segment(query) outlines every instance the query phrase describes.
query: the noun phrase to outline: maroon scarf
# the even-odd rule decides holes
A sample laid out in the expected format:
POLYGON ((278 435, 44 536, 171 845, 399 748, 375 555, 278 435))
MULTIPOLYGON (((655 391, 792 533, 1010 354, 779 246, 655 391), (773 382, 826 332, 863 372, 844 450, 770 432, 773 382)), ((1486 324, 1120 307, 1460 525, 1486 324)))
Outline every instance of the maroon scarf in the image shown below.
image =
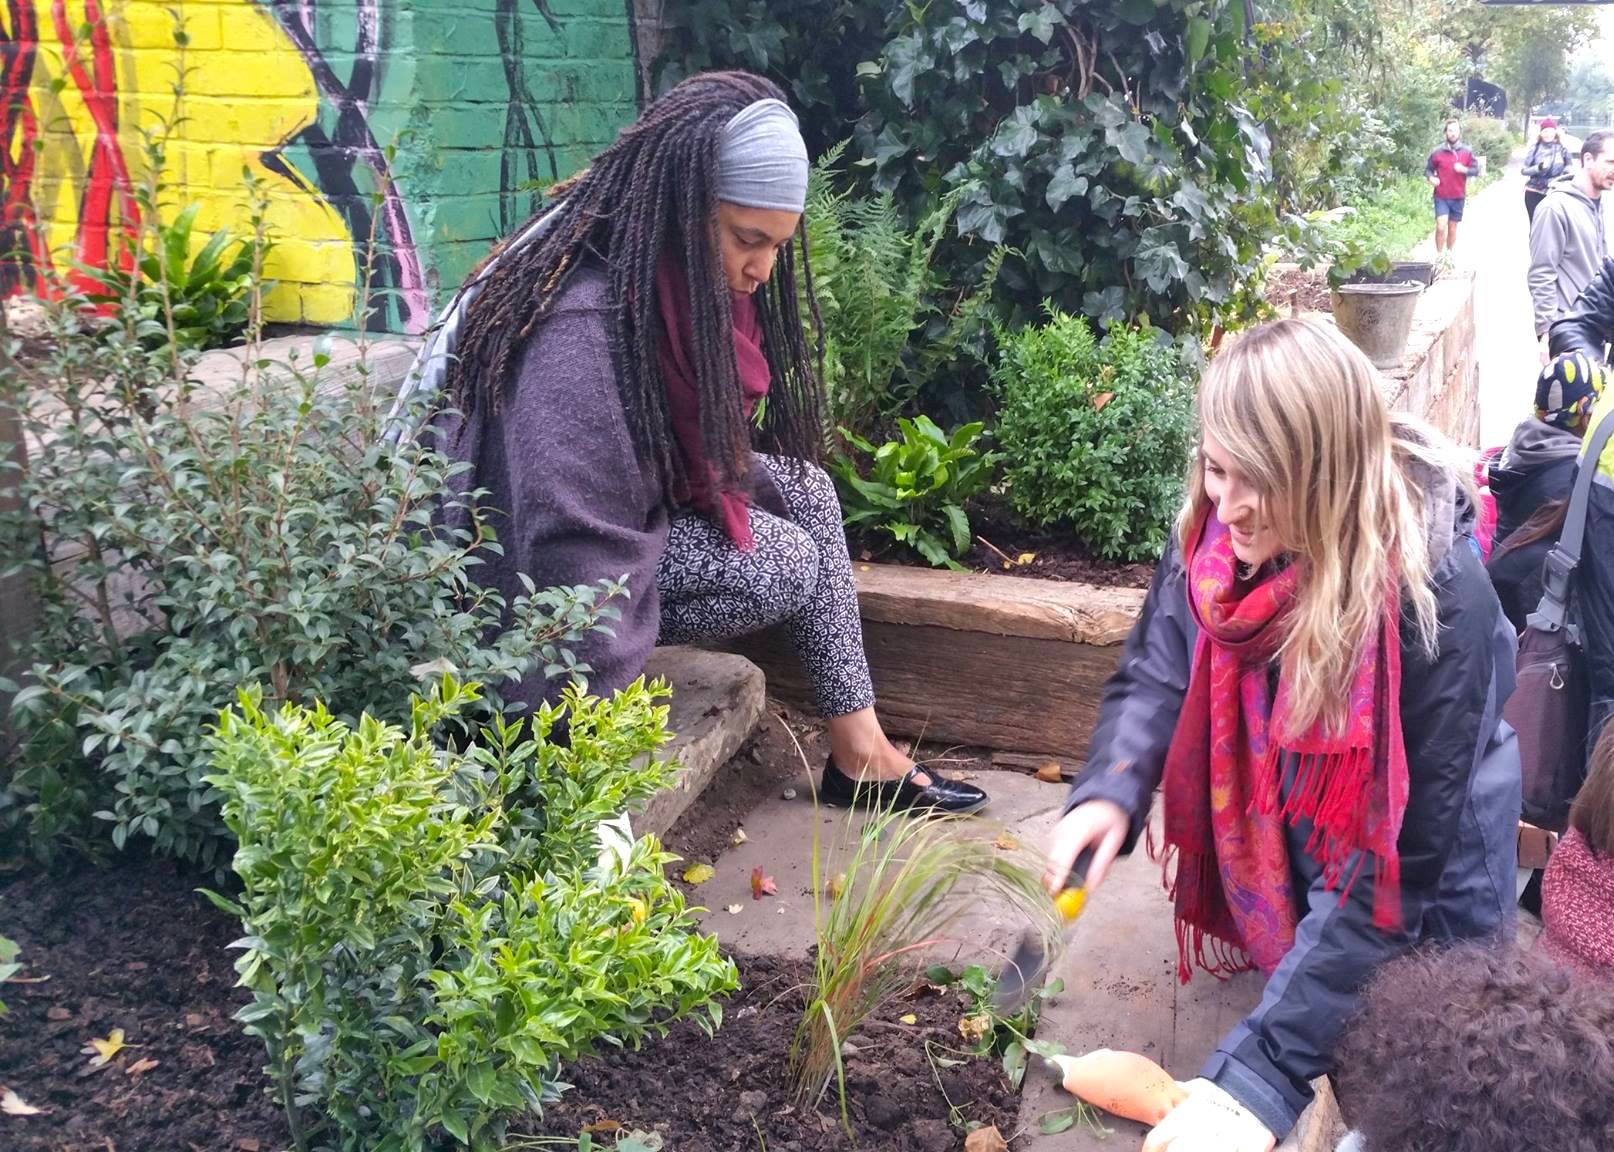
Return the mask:
MULTIPOLYGON (((658 358, 665 385, 674 434, 684 461, 689 491, 674 494, 676 500, 693 506, 698 513, 722 528, 740 551, 754 550, 749 517, 750 493, 725 479, 706 453, 702 434, 700 405, 693 351, 694 339, 688 286, 677 265, 667 257, 658 264, 656 283, 663 335, 658 342, 658 358)), ((753 298, 745 293, 731 292, 733 345, 745 417, 749 422, 759 401, 767 394, 772 377, 763 347, 763 334, 753 298)))
POLYGON ((1400 714, 1399 596, 1392 589, 1381 629, 1354 677, 1345 730, 1330 734, 1320 723, 1305 731, 1289 730, 1290 694, 1280 678, 1274 700, 1269 669, 1281 643, 1284 621, 1298 594, 1299 574, 1294 565, 1242 582, 1228 529, 1208 513, 1193 533, 1187 552, 1189 605, 1199 629, 1189 686, 1164 768, 1165 863, 1176 911, 1180 980, 1187 982, 1193 965, 1217 975, 1256 967, 1269 976, 1294 943, 1298 912, 1291 888, 1284 823, 1309 818, 1315 827, 1306 850, 1324 869, 1325 884, 1345 898, 1357 876, 1350 859, 1359 852, 1375 869, 1374 924, 1385 930, 1400 925, 1400 866, 1397 844, 1408 799, 1408 772, 1400 714), (1278 803, 1286 753, 1299 758, 1290 794, 1278 803))

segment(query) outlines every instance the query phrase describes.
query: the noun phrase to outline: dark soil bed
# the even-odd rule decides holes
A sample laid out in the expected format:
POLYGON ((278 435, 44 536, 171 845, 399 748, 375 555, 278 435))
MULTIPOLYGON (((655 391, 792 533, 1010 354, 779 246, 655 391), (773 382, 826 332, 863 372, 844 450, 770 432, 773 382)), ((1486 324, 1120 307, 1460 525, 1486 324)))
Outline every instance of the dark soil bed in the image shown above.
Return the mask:
MULTIPOLYGON (((737 956, 743 989, 724 1008, 724 1026, 713 1039, 688 1022, 642 1050, 583 1061, 569 1073, 575 1089, 549 1110, 538 1133, 568 1137, 591 1125, 600 1132, 637 1129, 662 1134, 666 1150, 713 1152, 837 1152, 855 1145, 840 1126, 834 1090, 815 1111, 792 1106, 785 1055, 806 1001, 801 987, 811 974, 808 962, 737 956)), ((965 1123, 995 1124, 1006 1137, 1012 1133, 1019 1101, 994 1060, 969 1060, 953 1068, 940 1061, 959 1058, 958 1022, 965 1011, 958 997, 923 989, 893 1004, 848 1042, 857 1050, 846 1062, 848 1106, 858 1147, 883 1152, 949 1152, 963 1147, 965 1123), (900 1022, 911 1013, 916 1024, 900 1022)))
POLYGON ((237 990, 228 943, 240 936, 240 926, 205 903, 192 889, 207 882, 174 866, 130 855, 108 869, 69 864, 15 878, 0 889, 0 930, 21 945, 22 977, 42 982, 8 984, 0 991, 11 1012, 0 1020, 0 1084, 45 1114, 0 1117, 0 1147, 12 1152, 107 1152, 268 1151, 286 1146, 287 1134, 280 1112, 263 1091, 265 1054, 261 1042, 244 1036, 230 1017, 246 995, 237 990), (81 1048, 122 1028, 128 1046, 97 1070, 81 1048))
MULTIPOLYGON (((1015 523, 1007 508, 990 501, 970 510, 971 529, 974 537, 971 552, 959 562, 970 571, 1019 576, 1108 587, 1148 587, 1154 564, 1128 564, 1095 557, 1067 532, 1028 529, 1015 523)), ((928 568, 928 563, 915 553, 896 545, 883 533, 853 530, 848 534, 853 557, 861 561, 928 568)))
POLYGON ((1301 314, 1309 312, 1331 313, 1332 307, 1326 271, 1322 269, 1281 268, 1268 274, 1263 291, 1264 299, 1282 315, 1301 314))
MULTIPOLYGON (((229 943, 240 935, 239 926, 193 893, 211 881, 173 864, 130 854, 104 870, 80 863, 0 879, 0 930, 21 945, 25 980, 0 989, 11 1013, 0 1018, 0 1086, 43 1113, 0 1117, 0 1150, 20 1152, 271 1152, 289 1145, 283 1117, 264 1089, 262 1046, 229 1018, 246 997, 236 988, 229 943), (82 1048, 122 1028, 127 1046, 98 1070, 82 1048)), ((571 1138, 588 1125, 614 1122, 663 1134, 668 1152, 762 1149, 807 1152, 851 1147, 831 1098, 810 1113, 791 1108, 785 1070, 787 1048, 803 1007, 804 962, 742 956, 742 990, 724 1006, 725 1025, 713 1040, 688 1023, 640 1051, 585 1061, 565 1076, 576 1088, 545 1116, 541 1132, 571 1138)), ((851 1042, 862 1051, 848 1062, 849 1106, 860 1147, 885 1152, 941 1152, 963 1147, 963 1122, 995 1123, 1008 1136, 1018 1101, 993 1060, 934 1068, 925 1051, 957 1048, 963 1006, 954 996, 923 990, 891 1007, 851 1042)), ((823 756, 821 729, 771 703, 769 718, 668 837, 668 847, 689 859, 716 859, 758 801, 802 782, 800 744, 815 771, 823 756)), ((610 1147, 606 1123, 595 1146, 610 1147)))

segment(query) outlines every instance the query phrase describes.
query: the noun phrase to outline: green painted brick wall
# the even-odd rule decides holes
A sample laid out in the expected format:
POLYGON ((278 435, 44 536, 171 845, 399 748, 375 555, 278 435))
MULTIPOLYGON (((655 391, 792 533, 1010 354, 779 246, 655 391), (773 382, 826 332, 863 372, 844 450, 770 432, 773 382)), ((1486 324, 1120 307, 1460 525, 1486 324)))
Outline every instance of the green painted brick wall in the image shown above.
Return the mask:
POLYGON ((7 77, 6 106, 27 110, 17 156, 38 144, 40 160, 27 187, 6 188, 9 200, 36 206, 50 235, 42 251, 21 243, 25 229, 0 230, 0 293, 34 289, 40 264, 99 259, 135 226, 121 215, 118 179, 140 180, 140 131, 169 113, 169 86, 181 59, 175 41, 176 20, 188 36, 186 104, 168 149, 166 215, 194 202, 203 210, 198 230, 249 228, 242 169, 249 170, 267 197, 276 245, 267 271, 279 284, 269 301, 271 319, 325 325, 354 323, 368 255, 373 253, 372 326, 395 331, 421 331, 492 243, 528 217, 538 204, 534 185, 548 185, 587 164, 637 114, 634 0, 235 0, 108 0, 84 10, 93 30, 72 50, 60 43, 49 0, 14 0, 14 54, 31 65, 7 77), (71 52, 91 54, 84 68, 70 67, 71 52))

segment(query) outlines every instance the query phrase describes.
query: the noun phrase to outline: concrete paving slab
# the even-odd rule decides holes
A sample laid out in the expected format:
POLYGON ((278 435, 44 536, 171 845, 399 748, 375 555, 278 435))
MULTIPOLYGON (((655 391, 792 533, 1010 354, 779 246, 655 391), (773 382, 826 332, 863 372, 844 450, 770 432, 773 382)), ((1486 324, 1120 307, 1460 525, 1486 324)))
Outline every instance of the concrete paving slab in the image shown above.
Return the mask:
POLYGON ((663 836, 703 791, 723 765, 738 752, 762 718, 765 707, 765 682, 761 670, 743 657, 686 647, 656 648, 646 666, 646 677, 666 679, 672 689, 668 726, 676 736, 660 753, 663 759, 678 761, 682 769, 675 784, 657 794, 633 821, 635 832, 663 836))
MULTIPOLYGON (((753 811, 745 826, 747 841, 713 861, 716 875, 696 889, 695 900, 708 909, 701 916, 702 928, 716 934, 725 946, 742 952, 806 958, 815 939, 812 869, 814 831, 818 833, 825 875, 835 875, 849 851, 848 843, 866 823, 866 817, 831 808, 815 808, 810 783, 805 772, 794 785, 794 799, 775 798, 753 811), (752 869, 760 867, 777 885, 777 895, 754 901, 751 888, 752 869)), ((1063 784, 1047 784, 1020 773, 985 771, 958 774, 979 784, 992 798, 992 804, 976 820, 995 837, 1000 830, 1013 829, 1012 837, 1029 851, 1039 847, 1058 817, 1067 789, 1063 784)), ((934 958, 945 962, 1000 964, 1021 934, 1024 925, 1007 909, 984 902, 965 889, 955 898, 965 909, 934 958)))

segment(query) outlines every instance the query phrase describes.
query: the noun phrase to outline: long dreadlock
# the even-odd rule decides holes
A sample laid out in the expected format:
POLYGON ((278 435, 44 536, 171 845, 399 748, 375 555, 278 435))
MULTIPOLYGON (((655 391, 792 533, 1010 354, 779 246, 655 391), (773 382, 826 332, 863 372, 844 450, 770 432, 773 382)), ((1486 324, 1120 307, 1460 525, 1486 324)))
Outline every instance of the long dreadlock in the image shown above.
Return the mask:
MULTIPOLYGON (((673 432, 657 347, 661 327, 655 286, 657 266, 665 250, 683 259, 694 331, 693 355, 704 448, 724 487, 741 487, 750 475, 751 432, 744 414, 733 341, 730 294, 721 264, 717 230, 718 155, 722 133, 732 117, 760 99, 785 99, 781 90, 766 79, 742 72, 714 72, 689 77, 656 102, 583 172, 555 190, 561 199, 545 235, 499 258, 467 312, 457 360, 449 367, 448 386, 453 405, 469 420, 480 407, 497 417, 520 354, 587 256, 601 257, 609 270, 609 341, 617 382, 640 458, 655 466, 667 494, 688 490, 685 464, 673 432)), ((816 362, 808 347, 797 286, 795 245, 788 245, 776 261, 772 279, 755 296, 772 378, 760 432, 765 448, 797 461, 818 461, 823 442, 822 331, 803 226, 797 230, 806 302, 818 337, 816 362)))

